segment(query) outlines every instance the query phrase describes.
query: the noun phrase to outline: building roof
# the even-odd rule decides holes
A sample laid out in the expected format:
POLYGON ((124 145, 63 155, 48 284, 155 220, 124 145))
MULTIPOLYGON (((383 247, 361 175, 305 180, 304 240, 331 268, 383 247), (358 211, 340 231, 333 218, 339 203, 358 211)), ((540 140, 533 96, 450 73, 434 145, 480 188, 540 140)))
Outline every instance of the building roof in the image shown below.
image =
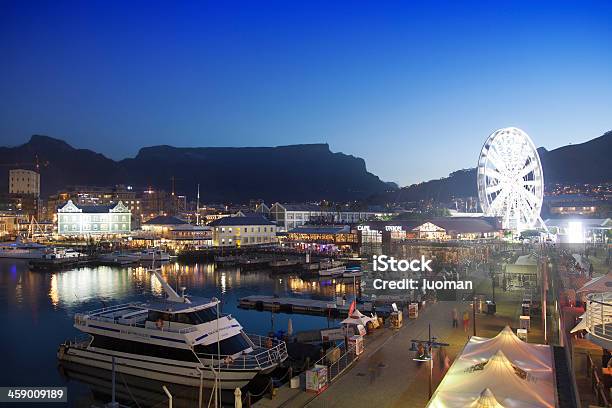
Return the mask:
POLYGON ((292 211, 313 212, 318 212, 323 211, 319 206, 312 204, 305 203, 301 203, 299 204, 278 204, 280 205, 288 211, 292 211))
POLYGON ((500 230, 484 218, 466 217, 444 217, 442 218, 435 218, 427 221, 447 231, 452 231, 456 233, 481 233, 494 232, 500 230))
POLYGON ((580 222, 583 226, 590 227, 611 227, 611 218, 585 218, 574 216, 571 218, 556 218, 546 219, 544 222, 547 227, 567 227, 570 222, 580 222))
POLYGON ((342 233, 343 234, 350 233, 350 227, 345 225, 337 226, 319 226, 313 225, 311 226, 301 226, 288 231, 288 233, 309 234, 338 234, 342 233))
POLYGON ((145 225, 178 225, 187 224, 187 222, 177 217, 173 216, 165 216, 161 215, 153 218, 143 223, 145 225))
MULTIPOLYGON (((113 209, 120 205, 124 206, 121 201, 117 203, 113 203, 108 205, 85 205, 75 204, 72 200, 68 200, 64 205, 58 205, 57 209, 60 210, 64 209, 64 210, 76 207, 76 209, 81 210, 80 212, 85 213, 109 213, 113 209)), ((69 212, 79 212, 77 211, 66 211, 69 212)))
POLYGON ((213 226, 232 226, 255 225, 275 225, 274 223, 268 220, 264 217, 259 215, 255 216, 236 216, 224 217, 213 221, 208 225, 213 226))
POLYGON ((184 224, 179 224, 172 228, 172 231, 207 231, 211 230, 211 226, 207 226, 195 225, 186 223, 184 224))

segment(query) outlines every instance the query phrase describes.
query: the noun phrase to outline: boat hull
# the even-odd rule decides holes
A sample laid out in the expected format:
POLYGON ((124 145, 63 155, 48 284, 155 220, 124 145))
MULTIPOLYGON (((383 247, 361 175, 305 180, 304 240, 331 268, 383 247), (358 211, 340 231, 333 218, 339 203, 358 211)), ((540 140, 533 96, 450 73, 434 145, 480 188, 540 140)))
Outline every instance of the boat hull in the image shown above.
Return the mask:
MULTIPOLYGON (((78 347, 61 345, 58 354, 58 359, 60 360, 112 371, 112 357, 115 356, 115 370, 119 372, 158 381, 190 386, 199 387, 201 382, 204 388, 213 388, 215 375, 211 370, 201 368, 202 377, 200 380, 200 373, 197 369, 198 363, 174 360, 158 359, 152 359, 146 356, 115 352, 103 349, 94 349, 86 347, 78 347)), ((221 389, 232 389, 245 387, 261 370, 226 370, 222 368, 219 376, 221 389)))

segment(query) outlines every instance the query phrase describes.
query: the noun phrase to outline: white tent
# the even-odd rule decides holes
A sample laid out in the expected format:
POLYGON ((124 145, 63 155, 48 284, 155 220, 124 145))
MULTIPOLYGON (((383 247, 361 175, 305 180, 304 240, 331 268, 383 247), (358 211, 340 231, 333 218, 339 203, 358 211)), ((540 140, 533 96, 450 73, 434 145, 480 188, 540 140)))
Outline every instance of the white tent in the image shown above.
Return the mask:
POLYGON ((466 360, 466 364, 472 363, 476 363, 487 360, 500 350, 516 365, 522 369, 527 371, 534 372, 542 371, 547 372, 552 370, 553 363, 550 346, 528 343, 525 342, 518 337, 508 325, 499 334, 492 338, 472 337, 466 345, 461 355, 461 359, 466 360))
POLYGON ((374 320, 373 318, 367 316, 362 314, 359 310, 355 309, 353 313, 348 317, 341 322, 341 324, 350 325, 362 325, 366 328, 367 323, 374 320))
POLYGON ((489 388, 485 388, 480 395, 480 396, 469 408, 504 408, 497 400, 492 392, 489 388))
POLYGON ((443 379, 428 405, 429 408, 492 407, 533 408, 537 407, 550 408, 555 407, 555 391, 552 381, 552 372, 550 373, 551 381, 541 381, 518 368, 508 359, 504 353, 500 350, 479 365, 468 367, 460 367, 454 364, 443 379), (478 405, 479 401, 484 404, 494 401, 499 405, 478 405), (483 396, 483 389, 489 389, 488 393, 483 396), (491 398, 494 393, 493 401, 491 398))

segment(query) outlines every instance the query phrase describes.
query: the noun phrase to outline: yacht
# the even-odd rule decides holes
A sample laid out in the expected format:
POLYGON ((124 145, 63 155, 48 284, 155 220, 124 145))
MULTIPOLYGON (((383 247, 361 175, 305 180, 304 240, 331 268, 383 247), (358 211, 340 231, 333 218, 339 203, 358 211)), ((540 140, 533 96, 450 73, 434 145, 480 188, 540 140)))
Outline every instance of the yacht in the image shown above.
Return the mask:
POLYGON ((60 345, 57 356, 61 360, 111 370, 113 356, 117 371, 136 376, 183 385, 212 387, 216 383, 219 388, 230 389, 247 385, 256 375, 270 373, 288 358, 286 344, 282 341, 245 333, 239 322, 230 315, 219 314, 219 300, 193 297, 179 294, 163 279, 157 268, 153 270, 167 296, 144 303, 133 303, 114 306, 75 315, 74 326, 87 337, 60 345))
POLYGON ((35 243, 24 243, 19 240, 12 242, 0 243, 0 258, 27 259, 39 259, 43 258, 47 250, 47 247, 43 245, 35 243))
POLYGON ((153 261, 166 262, 170 260, 170 257, 168 253, 162 250, 156 249, 148 249, 140 253, 140 261, 153 261))

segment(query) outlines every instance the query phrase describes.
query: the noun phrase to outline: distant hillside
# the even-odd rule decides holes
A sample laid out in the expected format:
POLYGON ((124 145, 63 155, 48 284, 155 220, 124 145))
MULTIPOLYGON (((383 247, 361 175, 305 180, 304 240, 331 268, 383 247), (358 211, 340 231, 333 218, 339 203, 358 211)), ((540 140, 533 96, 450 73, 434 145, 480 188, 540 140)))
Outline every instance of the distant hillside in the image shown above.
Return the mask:
MULTIPOLYGON (((543 168, 545 184, 549 185, 556 183, 592 183, 612 182, 612 130, 601 136, 581 144, 569 145, 549 151, 543 148, 538 149, 543 168)), ((423 200, 448 201, 455 197, 477 196, 476 175, 476 168, 454 171, 448 177, 412 185, 393 192, 385 193, 371 197, 370 201, 374 203, 401 202, 413 202, 423 200)))
POLYGON ((340 153, 332 153, 327 144, 298 145, 275 147, 217 148, 180 148, 168 146, 158 146, 142 148, 136 157, 119 161, 115 161, 89 150, 73 148, 63 141, 45 136, 32 136, 30 141, 21 146, 0 148, 0 163, 3 174, 0 178, 0 189, 7 192, 8 168, 15 167, 30 167, 37 155, 41 166, 41 184, 44 195, 52 194, 70 185, 86 185, 109 186, 117 184, 128 184, 140 187, 150 186, 169 190, 174 176, 177 193, 195 197, 196 183, 200 183, 202 200, 209 202, 244 202, 256 197, 269 201, 305 201, 326 199, 344 201, 359 199, 391 189, 388 185, 367 171, 364 159, 340 153))

